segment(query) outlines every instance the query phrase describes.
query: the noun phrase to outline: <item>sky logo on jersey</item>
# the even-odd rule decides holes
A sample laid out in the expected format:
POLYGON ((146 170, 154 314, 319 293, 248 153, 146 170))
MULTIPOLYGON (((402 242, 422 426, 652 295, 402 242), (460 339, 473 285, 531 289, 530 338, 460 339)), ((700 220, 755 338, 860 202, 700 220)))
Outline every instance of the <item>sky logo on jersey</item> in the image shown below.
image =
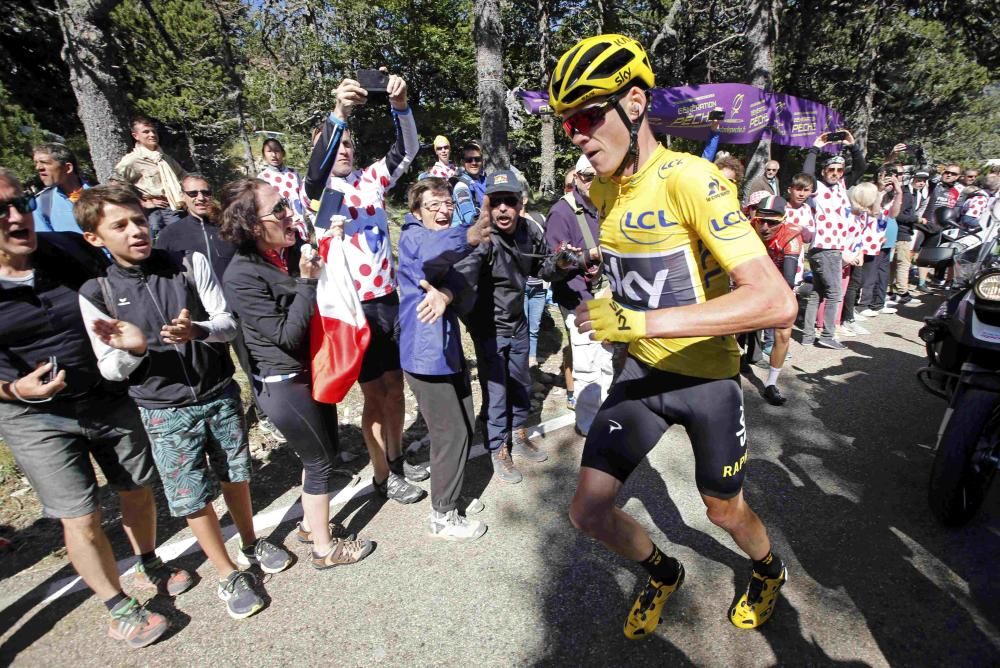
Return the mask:
POLYGON ((709 227, 709 231, 712 236, 722 241, 732 241, 740 238, 753 231, 748 220, 740 210, 735 210, 724 215, 721 220, 713 218, 710 223, 709 227))
POLYGON ((639 244, 655 244, 660 242, 673 232, 672 228, 679 227, 678 222, 668 220, 664 210, 638 212, 626 211, 620 220, 620 231, 629 240, 639 244))
POLYGON ((619 256, 605 252, 605 272, 616 300, 629 307, 645 310, 697 303, 698 299, 694 284, 694 269, 691 265, 688 248, 681 248, 662 253, 638 256, 631 255, 619 256))

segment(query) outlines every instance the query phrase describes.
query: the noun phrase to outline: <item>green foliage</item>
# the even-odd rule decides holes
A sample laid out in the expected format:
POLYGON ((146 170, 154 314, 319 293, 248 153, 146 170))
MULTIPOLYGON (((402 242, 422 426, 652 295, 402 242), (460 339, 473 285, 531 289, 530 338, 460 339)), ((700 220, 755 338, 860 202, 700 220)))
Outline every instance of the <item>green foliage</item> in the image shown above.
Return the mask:
POLYGON ((2 83, 0 83, 0 107, 5 111, 0 117, 0 165, 13 171, 23 183, 33 177, 35 173, 31 150, 33 145, 42 141, 44 135, 34 115, 16 103, 2 83))

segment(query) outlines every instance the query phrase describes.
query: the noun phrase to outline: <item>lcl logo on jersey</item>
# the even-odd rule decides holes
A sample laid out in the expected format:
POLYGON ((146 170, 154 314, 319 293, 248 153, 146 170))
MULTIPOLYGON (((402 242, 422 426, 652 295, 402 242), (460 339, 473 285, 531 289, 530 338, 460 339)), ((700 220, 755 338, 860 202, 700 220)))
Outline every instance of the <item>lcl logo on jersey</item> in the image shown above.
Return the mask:
POLYGON ((670 229, 677 227, 679 223, 668 219, 665 210, 638 212, 626 211, 620 219, 620 231, 629 240, 639 244, 655 244, 660 242, 674 231, 670 229))
POLYGON ((709 226, 709 231, 712 236, 723 241, 731 241, 742 237, 751 232, 751 228, 748 220, 741 211, 735 210, 724 215, 721 220, 717 219, 712 219, 709 226))
POLYGON ((666 178, 668 172, 675 167, 683 163, 684 163, 684 159, 679 158, 668 161, 662 164, 658 167, 657 174, 659 178, 664 179, 666 178))

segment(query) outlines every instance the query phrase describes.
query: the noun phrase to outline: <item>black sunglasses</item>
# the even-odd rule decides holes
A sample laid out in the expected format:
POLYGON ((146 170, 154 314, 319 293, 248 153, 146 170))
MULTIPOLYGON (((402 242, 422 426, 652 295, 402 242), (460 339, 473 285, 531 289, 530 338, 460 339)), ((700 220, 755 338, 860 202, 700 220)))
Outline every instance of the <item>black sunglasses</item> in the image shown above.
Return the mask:
POLYGON ((491 208, 501 205, 505 205, 509 207, 513 207, 517 206, 522 202, 521 197, 513 194, 498 194, 489 196, 491 208))
POLYGON ((950 171, 945 171, 944 174, 947 175, 956 176, 960 176, 960 172, 950 171))
POLYGON ((10 207, 12 207, 21 214, 26 214, 36 209, 36 200, 33 196, 27 195, 22 196, 0 201, 0 221, 5 221, 9 216, 10 207))
POLYGON ((205 189, 201 189, 199 190, 187 190, 183 191, 185 195, 191 198, 196 198, 199 194, 209 199, 212 195, 212 191, 205 189))
POLYGON ((270 212, 264 216, 259 216, 262 218, 268 215, 273 216, 280 219, 286 211, 291 208, 290 202, 284 197, 278 200, 270 212))
POLYGON ((480 163, 483 161, 482 157, 464 157, 463 160, 464 163, 471 163, 475 164, 480 163))

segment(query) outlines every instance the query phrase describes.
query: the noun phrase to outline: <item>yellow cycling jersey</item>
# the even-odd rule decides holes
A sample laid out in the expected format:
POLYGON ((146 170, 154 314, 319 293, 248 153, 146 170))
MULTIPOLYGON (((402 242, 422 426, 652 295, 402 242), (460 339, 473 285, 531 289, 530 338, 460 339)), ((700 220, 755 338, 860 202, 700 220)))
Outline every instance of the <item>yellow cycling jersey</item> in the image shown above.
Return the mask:
MULTIPOLYGON (((730 289, 728 272, 738 265, 757 256, 766 256, 765 248, 741 210, 735 188, 712 163, 689 154, 673 152, 660 146, 635 175, 623 179, 597 178, 593 183, 589 194, 600 215, 600 240, 605 272, 616 300, 628 308, 651 310, 700 303, 727 293, 730 289)), ((629 353, 651 367, 689 376, 713 379, 731 378, 739 372, 739 350, 733 335, 716 337, 658 338, 641 339, 630 343, 629 353)))

